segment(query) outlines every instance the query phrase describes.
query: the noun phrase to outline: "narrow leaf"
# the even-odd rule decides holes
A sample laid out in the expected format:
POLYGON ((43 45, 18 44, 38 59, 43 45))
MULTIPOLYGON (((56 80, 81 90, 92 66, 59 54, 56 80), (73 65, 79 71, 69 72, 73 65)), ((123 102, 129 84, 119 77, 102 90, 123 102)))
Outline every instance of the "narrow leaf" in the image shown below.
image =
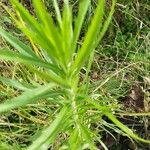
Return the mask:
MULTIPOLYGON (((47 12, 45 7, 44 6, 44 5, 41 0, 33 0, 33 2, 37 16, 38 17, 40 21, 42 26, 45 30, 42 30, 44 33, 46 37, 50 42, 54 48, 56 50, 52 52, 55 53, 56 56, 59 61, 61 61, 64 66, 65 66, 65 59, 61 57, 63 56, 61 55, 65 55, 65 52, 61 51, 63 50, 62 47, 62 40, 60 35, 56 27, 57 27, 53 22, 52 18, 47 12)), ((64 27, 67 28, 67 27, 68 26, 64 27)))
POLYGON ((67 66, 72 56, 72 51, 71 49, 73 37, 72 21, 72 9, 70 5, 69 7, 69 1, 67 0, 65 0, 64 3, 63 15, 62 24, 62 29, 61 27, 62 34, 62 38, 63 48, 64 56, 66 60, 67 66))
POLYGON ((31 72, 35 73, 43 79, 45 79, 45 81, 51 81, 59 85, 60 86, 64 87, 65 88, 70 88, 70 86, 67 81, 67 80, 62 78, 59 76, 57 76, 52 72, 51 71, 47 72, 46 71, 44 72, 40 70, 40 71, 36 68, 31 66, 29 67, 28 65, 28 69, 29 68, 31 72))
POLYGON ((0 36, 1 36, 7 40, 10 44, 22 54, 28 56, 35 58, 38 58, 29 46, 26 45, 22 42, 13 36, 9 33, 8 33, 2 29, 0 27, 0 36))
POLYGON ((99 36, 98 37, 96 43, 95 41, 95 45, 98 45, 99 41, 100 42, 104 35, 107 30, 112 18, 113 14, 115 10, 115 8, 116 0, 112 0, 112 4, 111 9, 107 18, 106 21, 105 21, 101 31, 100 32, 99 36))
POLYGON ((21 95, 17 97, 10 100, 7 100, 5 103, 1 104, 0 105, 0 113, 4 112, 9 111, 12 109, 17 108, 21 106, 25 106, 26 105, 34 102, 43 98, 47 98, 47 93, 48 95, 49 90, 56 86, 57 85, 51 84, 46 84, 48 85, 41 86, 30 91, 25 92, 21 95))
POLYGON ((0 81, 3 82, 3 83, 13 87, 20 90, 27 91, 31 90, 36 87, 32 85, 27 83, 20 82, 14 79, 11 79, 0 76, 0 81))
POLYGON ((88 0, 82 0, 79 4, 79 10, 78 15, 75 21, 75 23, 74 34, 72 48, 73 46, 72 51, 72 53, 74 53, 76 48, 77 43, 81 30, 82 26, 86 13, 88 9, 88 7, 90 3, 90 1, 88 0))
POLYGON ((129 129, 126 125, 122 124, 112 113, 107 113, 109 112, 105 113, 105 114, 113 123, 117 125, 117 127, 118 127, 123 131, 129 136, 136 140, 138 140, 145 143, 150 143, 150 140, 146 140, 140 137, 134 133, 133 132, 133 131, 129 129))
POLYGON ((44 150, 48 149, 50 144, 51 144, 58 134, 62 129, 62 125, 65 123, 67 114, 69 110, 68 107, 64 106, 60 112, 56 117, 56 118, 46 129, 42 131, 41 135, 34 141, 33 140, 33 144, 27 149, 30 150, 35 150, 40 148, 40 149, 44 150), (48 144, 47 142, 48 140, 48 144))
POLYGON ((62 23, 61 15, 60 12, 57 0, 53 0, 53 4, 56 12, 56 17, 60 27, 61 27, 62 23))
POLYGON ((36 19, 28 12, 26 8, 22 6, 22 4, 17 1, 19 0, 10 0, 18 15, 19 20, 15 20, 18 26, 25 34, 26 36, 32 38, 37 44, 38 42, 38 46, 41 46, 46 52, 50 58, 52 58, 53 61, 57 61, 55 60, 58 59, 55 52, 55 48, 51 42, 50 41, 45 34, 46 32, 47 31, 43 30, 44 27, 40 25, 36 19))
POLYGON ((71 134, 69 140, 69 150, 76 150, 81 149, 82 144, 81 139, 78 135, 78 131, 79 130, 75 129, 74 130, 71 134))
POLYGON ((40 67, 47 68, 45 69, 50 69, 57 73, 57 72, 61 72, 59 68, 58 68, 52 64, 42 61, 42 60, 29 57, 22 54, 20 54, 16 52, 5 49, 0 49, 0 59, 2 60, 6 60, 13 61, 26 64, 31 65, 36 65, 40 67))
POLYGON ((10 0, 10 1, 19 15, 20 15, 23 21, 25 21, 26 25, 29 29, 31 29, 35 32, 39 32, 41 28, 40 27, 36 20, 27 10, 27 9, 24 8, 21 3, 18 2, 18 0, 10 0))
POLYGON ((93 45, 96 41, 97 36, 102 24, 102 22, 104 11, 105 0, 99 0, 98 2, 98 6, 97 6, 95 14, 93 18, 90 26, 86 35, 82 46, 78 53, 74 63, 71 71, 78 72, 79 72, 82 66, 87 59, 90 54, 93 50, 94 49, 93 45))
POLYGON ((89 144, 89 148, 93 150, 96 150, 97 149, 93 141, 94 141, 91 136, 92 134, 93 133, 89 130, 91 129, 89 129, 83 125, 80 125, 83 137, 87 143, 84 143, 87 144, 88 143, 89 144))

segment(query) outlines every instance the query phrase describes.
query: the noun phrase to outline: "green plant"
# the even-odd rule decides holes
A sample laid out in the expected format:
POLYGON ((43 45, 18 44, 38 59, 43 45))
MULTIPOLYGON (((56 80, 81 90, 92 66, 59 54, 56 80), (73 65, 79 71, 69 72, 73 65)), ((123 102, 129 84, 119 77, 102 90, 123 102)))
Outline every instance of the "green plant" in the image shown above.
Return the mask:
POLYGON ((89 84, 89 78, 88 76, 93 58, 95 49, 105 33, 111 20, 114 10, 115 4, 115 0, 113 0, 110 12, 105 22, 103 22, 104 14, 105 0, 98 0, 97 7, 93 17, 86 33, 81 47, 79 49, 77 43, 80 36, 82 26, 90 1, 84 0, 80 0, 78 14, 73 21, 72 10, 68 0, 65 0, 62 15, 61 14, 56 0, 53 0, 53 4, 56 12, 56 21, 54 22, 51 16, 47 12, 43 4, 40 0, 33 0, 33 5, 35 9, 36 18, 31 15, 17 0, 10 0, 17 14, 12 15, 8 9, 4 7, 12 17, 18 27, 27 37, 31 44, 26 45, 17 38, 12 35, 1 28, 0 29, 0 35, 13 46, 15 50, 9 50, 6 48, 0 48, 0 59, 6 61, 12 61, 25 64, 30 71, 38 76, 42 79, 44 85, 37 84, 33 85, 30 83, 26 83, 6 78, 1 76, 0 81, 1 81, 24 92, 19 96, 6 101, 2 104, 0 104, 0 113, 6 112, 16 108, 30 104, 42 99, 43 100, 48 99, 59 106, 59 112, 49 126, 43 130, 37 139, 33 140, 33 143, 29 146, 28 150, 44 150, 49 148, 55 141, 59 134, 65 134, 65 137, 60 145, 60 149, 70 149, 72 150, 89 148, 92 149, 97 149, 96 144, 100 143, 106 150, 107 148, 101 140, 101 138, 98 132, 93 130, 92 124, 100 120, 104 116, 108 117, 117 127, 121 129, 124 134, 130 137, 143 142, 150 143, 150 141, 147 141, 139 137, 135 134, 126 126, 117 120, 114 114, 113 114, 116 108, 116 105, 107 106, 100 99, 94 99, 88 88, 89 84), (80 71, 86 62, 88 62, 85 78, 81 86, 79 83, 80 75, 80 71), (55 101, 55 96, 59 96, 60 101, 55 101))

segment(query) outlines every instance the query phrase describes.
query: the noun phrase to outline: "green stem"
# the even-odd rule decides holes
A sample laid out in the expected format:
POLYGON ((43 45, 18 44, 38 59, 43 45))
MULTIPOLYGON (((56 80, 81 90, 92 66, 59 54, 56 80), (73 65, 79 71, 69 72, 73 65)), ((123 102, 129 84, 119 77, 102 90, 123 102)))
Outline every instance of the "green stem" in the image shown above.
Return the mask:
POLYGON ((79 133, 80 138, 81 136, 80 124, 79 117, 77 108, 76 99, 76 95, 74 91, 75 90, 71 90, 70 92, 71 100, 71 104, 73 111, 73 118, 76 125, 77 129, 79 133))

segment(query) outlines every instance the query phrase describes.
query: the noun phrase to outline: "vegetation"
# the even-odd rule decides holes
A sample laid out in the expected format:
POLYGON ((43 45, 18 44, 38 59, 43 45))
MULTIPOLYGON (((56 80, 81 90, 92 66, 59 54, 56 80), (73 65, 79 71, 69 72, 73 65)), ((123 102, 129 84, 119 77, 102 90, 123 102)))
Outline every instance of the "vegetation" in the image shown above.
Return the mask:
POLYGON ((1 20, 2 27, 0 29, 1 42, 0 57, 2 68, 0 79, 1 83, 0 90, 0 111, 1 115, 0 120, 0 148, 5 150, 14 149, 18 150, 23 149, 33 150, 62 149, 72 150, 83 149, 124 149, 117 142, 121 142, 115 133, 122 138, 126 137, 124 141, 128 141, 131 150, 138 146, 145 149, 149 146, 150 142, 149 137, 149 104, 149 90, 150 80, 149 75, 150 71, 148 46, 149 34, 148 18, 141 20, 149 8, 148 1, 135 3, 131 1, 118 3, 114 0, 108 3, 104 0, 90 1, 85 0, 75 1, 64 0, 64 2, 55 0, 51 1, 45 1, 45 6, 41 0, 32 0, 29 8, 25 1, 19 3, 18 0, 10 0, 11 5, 1 2, 1 7, 4 11, 1 20), (135 126, 139 123, 144 127, 144 134, 140 134, 141 130, 135 126), (132 120, 132 126, 128 125, 127 118, 132 120), (140 7, 142 8, 140 15, 140 7), (106 141, 114 141, 109 143, 106 141), (140 145, 144 142, 144 146, 140 145), (135 132, 139 132, 139 135, 135 132))

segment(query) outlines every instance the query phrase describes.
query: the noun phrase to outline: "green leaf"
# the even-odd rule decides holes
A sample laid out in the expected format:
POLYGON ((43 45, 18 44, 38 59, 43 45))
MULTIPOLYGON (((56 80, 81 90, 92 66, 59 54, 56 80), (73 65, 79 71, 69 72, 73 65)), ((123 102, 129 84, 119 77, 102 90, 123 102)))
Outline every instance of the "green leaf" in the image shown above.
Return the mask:
POLYGON ((13 36, 9 33, 8 33, 2 29, 0 27, 0 36, 1 36, 7 40, 10 44, 22 54, 28 56, 35 58, 38 58, 29 46, 26 45, 22 42, 13 36))
POLYGON ((34 102, 43 98, 47 98, 47 95, 50 90, 51 89, 55 87, 57 85, 51 84, 47 84, 43 86, 41 86, 30 91, 25 92, 21 95, 15 98, 13 98, 10 100, 8 100, 2 104, 0 104, 0 113, 4 112, 9 111, 12 109, 17 108, 21 106, 25 106, 26 105, 34 102))
MULTIPOLYGON (((42 32, 46 35, 45 36, 55 48, 56 49, 57 45, 56 45, 58 41, 58 36, 59 36, 55 26, 51 17, 47 12, 45 7, 44 6, 44 5, 41 0, 33 0, 33 5, 35 9, 35 11, 39 20, 41 24, 42 28, 44 28, 44 30, 39 31, 42 32)), ((56 51, 54 52, 58 53, 56 51)), ((57 55, 59 54, 55 54, 57 55)))
MULTIPOLYGON (((55 51, 53 53, 55 52, 55 54, 58 60, 62 63, 65 68, 66 66, 66 59, 65 59, 61 57, 64 56, 66 52, 67 51, 63 51, 63 47, 62 43, 63 43, 62 41, 68 41, 66 40, 68 39, 64 40, 66 37, 62 40, 61 37, 60 33, 58 31, 57 27, 53 22, 52 18, 51 17, 47 12, 45 7, 44 6, 44 5, 41 0, 33 0, 34 7, 36 12, 37 16, 41 22, 42 23, 42 27, 46 30, 43 30, 43 31, 45 35, 52 45, 54 47, 55 51)), ((65 30, 67 27, 68 26, 65 26, 65 30)))
POLYGON ((32 65, 35 65, 49 69, 52 69, 48 71, 50 72, 48 73, 50 74, 43 73, 39 71, 36 69, 34 69, 34 71, 42 76, 46 77, 52 81, 58 84, 59 86, 59 84, 64 86, 65 87, 69 88, 71 86, 69 86, 67 81, 63 79, 59 76, 53 72, 51 71, 52 70, 56 72, 58 72, 62 74, 64 73, 58 69, 54 66, 48 63, 44 62, 28 57, 21 54, 16 53, 12 51, 10 51, 6 49, 0 49, 0 59, 2 60, 6 60, 18 62, 23 63, 27 65, 27 67, 31 66, 32 68, 32 65))
POLYGON ((25 35, 29 38, 32 39, 33 42, 36 43, 36 44, 39 48, 40 50, 44 52, 44 53, 41 54, 46 54, 51 60, 52 62, 56 64, 60 64, 60 63, 58 59, 58 55, 57 57, 55 50, 56 51, 55 47, 52 44, 48 38, 48 35, 45 35, 45 32, 47 32, 42 30, 42 28, 40 32, 35 32, 31 30, 29 30, 26 26, 22 26, 19 22, 18 25, 19 27, 25 35))
POLYGON ((34 141, 33 140, 33 144, 27 149, 30 150, 37 150, 35 149, 45 150, 49 148, 50 144, 51 144, 58 134, 62 129, 63 124, 66 122, 67 117, 66 117, 69 111, 69 108, 66 106, 64 106, 56 117, 56 118, 47 128, 43 130, 40 136, 34 141))
POLYGON ((16 80, 7 78, 0 76, 0 81, 1 81, 6 84, 20 90, 27 91, 31 90, 36 87, 32 85, 27 83, 20 82, 16 80))
POLYGON ((10 0, 11 3, 17 12, 18 14, 19 12, 19 14, 22 19, 22 21, 25 21, 26 25, 28 28, 29 29, 33 30, 35 32, 39 32, 41 29, 35 18, 27 11, 28 10, 24 8, 21 3, 18 2, 18 0, 10 0))
POLYGON ((112 0, 112 4, 111 9, 107 18, 106 21, 105 21, 101 31, 100 32, 99 36, 98 37, 96 43, 95 41, 95 45, 98 45, 99 41, 100 42, 104 35, 106 31, 107 30, 112 18, 113 14, 115 10, 115 8, 116 0, 112 0))
POLYGON ((132 133, 134 132, 125 125, 120 122, 112 113, 106 112, 105 113, 105 114, 113 123, 117 125, 117 127, 118 127, 129 136, 136 140, 138 140, 145 143, 150 143, 150 140, 146 140, 140 137, 134 133, 132 133))
POLYGON ((57 1, 58 0, 53 0, 53 4, 56 12, 56 17, 60 27, 62 26, 62 20, 59 7, 57 1))
POLYGON ((69 62, 72 58, 72 54, 73 55, 71 51, 72 42, 73 38, 72 20, 72 9, 69 5, 69 1, 67 0, 65 0, 64 3, 63 15, 62 24, 61 30, 62 34, 62 41, 61 41, 63 44, 63 48, 64 56, 66 60, 67 66, 69 62))
POLYGON ((38 44, 38 46, 42 47, 42 50, 46 51, 46 52, 51 59, 55 62, 58 62, 58 58, 56 54, 56 51, 54 46, 50 41, 48 38, 49 37, 48 33, 47 35, 44 33, 47 33, 47 30, 43 29, 44 27, 40 25, 34 17, 17 1, 19 0, 10 0, 12 4, 18 15, 18 18, 21 20, 15 20, 16 23, 20 29, 24 32, 26 36, 32 39, 32 40, 38 44))
POLYGON ((102 22, 104 11, 105 0, 99 0, 98 3, 98 5, 96 9, 95 14, 92 20, 90 27, 89 26, 88 31, 85 37, 83 44, 81 48, 77 54, 77 56, 76 56, 74 64, 73 64, 71 72, 74 71, 76 73, 78 73, 90 54, 94 49, 94 47, 93 46, 96 41, 96 39, 98 35, 100 29, 102 25, 102 22))
POLYGON ((35 73, 40 76, 40 77, 46 81, 52 81, 60 86, 64 87, 65 88, 70 88, 70 86, 67 80, 62 78, 59 76, 57 76, 50 71, 48 72, 44 72, 40 70, 40 72, 38 69, 31 66, 31 67, 28 66, 31 72, 35 73))
POLYGON ((76 48, 78 39, 80 34, 83 22, 88 9, 88 7, 90 3, 90 1, 88 0, 82 0, 79 4, 79 10, 77 18, 75 20, 75 26, 73 39, 72 48, 72 53, 74 53, 76 48))
POLYGON ((69 139, 69 150, 77 150, 81 149, 82 144, 81 139, 78 134, 78 130, 75 128, 73 132, 72 130, 72 132, 69 139))
POLYGON ((61 72, 61 70, 52 64, 45 62, 39 59, 32 58, 28 56, 26 56, 22 54, 20 54, 16 52, 8 50, 3 48, 4 49, 0 49, 0 59, 2 60, 13 61, 26 64, 29 65, 34 65, 48 69, 50 69, 55 72, 58 73, 56 72, 61 72))
POLYGON ((87 143, 84 144, 89 144, 89 148, 93 150, 97 150, 97 149, 93 141, 94 141, 92 136, 92 132, 89 130, 91 129, 89 129, 83 125, 80 125, 83 137, 87 143))

